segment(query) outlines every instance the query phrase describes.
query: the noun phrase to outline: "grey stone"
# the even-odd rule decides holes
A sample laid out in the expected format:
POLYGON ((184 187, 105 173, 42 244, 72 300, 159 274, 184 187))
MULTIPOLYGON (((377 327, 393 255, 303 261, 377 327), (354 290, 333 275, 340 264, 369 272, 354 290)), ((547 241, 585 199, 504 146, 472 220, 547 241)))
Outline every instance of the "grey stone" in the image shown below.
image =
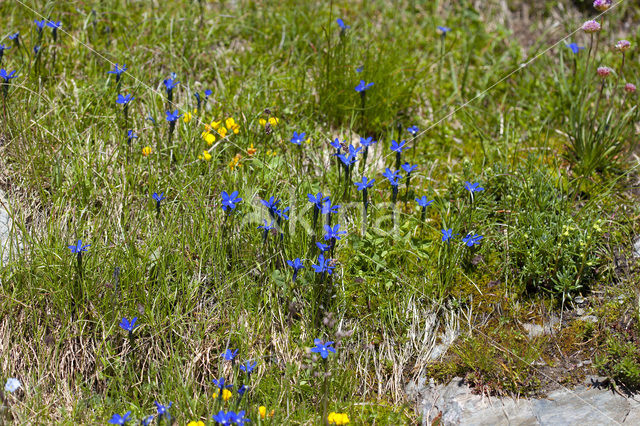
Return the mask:
POLYGON ((634 243, 633 250, 633 255, 636 257, 640 257, 640 237, 638 237, 634 243))
POLYGON ((5 208, 8 207, 8 203, 1 190, 0 193, 0 267, 7 263, 9 254, 10 244, 10 232, 12 223, 10 218, 9 213, 5 208))
POLYGON ((580 425, 640 424, 640 401, 622 396, 603 386, 604 379, 590 376, 585 383, 572 389, 561 388, 552 392, 545 398, 519 399, 475 395, 463 379, 456 378, 446 385, 435 385, 432 380, 428 383, 423 379, 407 387, 407 394, 417 402, 418 411, 422 418, 422 425, 428 425, 439 417, 442 425, 580 425))

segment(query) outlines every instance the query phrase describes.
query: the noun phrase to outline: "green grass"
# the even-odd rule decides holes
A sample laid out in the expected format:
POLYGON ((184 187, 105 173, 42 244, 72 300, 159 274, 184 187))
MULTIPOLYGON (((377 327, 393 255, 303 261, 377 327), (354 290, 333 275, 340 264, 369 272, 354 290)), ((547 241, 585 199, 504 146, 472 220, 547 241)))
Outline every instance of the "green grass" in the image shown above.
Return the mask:
MULTIPOLYGON (((576 87, 572 87, 572 53, 561 43, 525 68, 519 66, 579 26, 587 16, 569 8, 561 33, 547 33, 545 23, 556 1, 532 12, 533 21, 522 21, 494 1, 477 11, 470 2, 309 1, 115 2, 6 2, 0 5, 3 35, 20 31, 21 47, 5 51, 0 67, 18 72, 1 100, 0 165, 21 250, 12 250, 10 264, 0 270, 0 351, 0 379, 19 377, 25 389, 5 398, 16 422, 103 424, 114 414, 132 410, 136 420, 155 412, 154 401, 173 402, 171 413, 180 422, 208 420, 221 409, 244 409, 255 424, 320 424, 324 397, 329 411, 346 412, 354 424, 412 424, 419 420, 404 392, 405 383, 427 373, 444 380, 456 373, 493 392, 532 394, 541 391, 538 358, 554 363, 561 357, 552 338, 529 340, 517 324, 540 320, 549 310, 566 317, 564 329, 572 327, 572 297, 603 287, 635 291, 633 265, 621 276, 619 253, 628 249, 637 230, 637 199, 630 190, 637 172, 629 157, 635 148, 629 121, 637 95, 620 96, 624 80, 609 79, 599 104, 600 122, 615 128, 603 137, 589 137, 600 81, 593 72, 596 65, 619 66, 620 54, 608 48, 621 36, 637 46, 637 35, 621 33, 621 22, 637 18, 638 9, 626 4, 609 13, 588 75, 582 50, 576 87), (312 270, 318 254, 312 230, 313 208, 306 195, 323 192, 341 207, 331 220, 347 232, 335 246, 333 275, 324 278, 312 270), (368 135, 379 141, 370 150, 365 169, 358 160, 350 176, 376 178, 363 231, 361 194, 339 169, 329 143, 337 138, 355 144, 368 135), (257 360, 249 392, 226 403, 213 398, 215 377, 237 385, 247 377, 220 357, 227 348, 239 349, 238 361, 257 360), (390 141, 403 139, 411 143, 402 160, 418 165, 408 189, 402 179, 396 204, 383 169, 396 167, 390 141), (256 229, 270 215, 259 201, 273 196, 290 209, 280 234, 256 229), (434 361, 429 356, 436 338, 452 324, 460 324, 461 337, 447 355, 434 361), (201 136, 207 124, 233 117, 240 128, 208 145, 201 136), (315 338, 337 342, 324 391, 324 363, 309 352, 315 338), (38 56, 32 52, 39 37, 32 20, 44 17, 63 21, 56 43, 45 28, 38 56), (179 119, 171 138, 164 113, 169 107, 194 114, 190 122, 179 119), (237 190, 243 200, 229 216, 221 210, 221 192, 237 190), (67 247, 79 239, 92 246, 82 258, 82 272, 67 247), (174 71, 179 82, 169 106, 162 82, 174 71), (134 345, 117 323, 138 316, 134 345), (415 198, 424 195, 434 200, 423 223, 415 198), (115 101, 118 93, 134 94, 126 117, 115 101), (115 62, 129 66, 119 85, 108 72, 115 62), (295 283, 286 260, 306 259, 295 283), (484 236, 479 246, 467 247, 460 239, 471 232, 484 236), (299 147, 289 142, 293 131, 305 132, 310 140, 299 147), (363 100, 354 88, 360 79, 374 83, 363 100), (486 190, 470 195, 463 182, 479 182, 486 190), (205 107, 196 112, 196 97, 212 90, 205 107), (451 228, 456 236, 451 243, 442 242, 442 228, 451 228), (426 131, 413 139, 405 129, 413 124, 426 131), (342 36, 334 19, 340 17, 351 26, 342 36), (261 404, 275 415, 262 421, 257 414, 261 404), (166 194, 157 215, 153 192, 166 194), (443 39, 435 30, 438 24, 453 28, 443 39), (581 111, 571 113, 574 99, 581 99, 581 111), (138 136, 128 145, 126 134, 132 128, 138 136), (259 123, 274 117, 279 121, 274 126, 259 123), (209 149, 210 161, 198 158, 209 149)), ((638 354, 616 336, 637 334, 597 329, 590 338, 572 340, 562 349, 576 354, 588 339, 603 356, 599 369, 618 381, 637 383, 638 354), (616 356, 624 356, 624 364, 611 363, 616 356)), ((637 52, 627 52, 624 77, 637 83, 637 52)), ((571 40, 586 46, 588 38, 579 32, 571 40)), ((639 327, 636 314, 627 327, 639 327)))

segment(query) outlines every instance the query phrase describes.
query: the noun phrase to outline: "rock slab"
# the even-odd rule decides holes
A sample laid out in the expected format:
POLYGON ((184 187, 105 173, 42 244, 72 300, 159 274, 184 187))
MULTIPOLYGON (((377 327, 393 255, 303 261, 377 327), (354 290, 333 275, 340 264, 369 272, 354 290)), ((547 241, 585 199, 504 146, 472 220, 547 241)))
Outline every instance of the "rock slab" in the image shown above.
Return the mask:
POLYGON ((10 239, 11 219, 9 213, 5 207, 9 205, 1 190, 0 193, 0 267, 7 263, 8 259, 10 244, 10 239))
POLYGON ((407 388, 407 395, 416 401, 418 410, 422 417, 422 425, 430 425, 439 419, 441 425, 562 425, 591 425, 640 424, 640 401, 633 397, 625 397, 604 387, 601 378, 589 377, 585 383, 572 389, 561 388, 548 394, 546 398, 520 399, 493 397, 474 394, 463 379, 456 378, 447 385, 435 385, 432 380, 429 384, 423 379, 417 383, 410 384, 407 388))

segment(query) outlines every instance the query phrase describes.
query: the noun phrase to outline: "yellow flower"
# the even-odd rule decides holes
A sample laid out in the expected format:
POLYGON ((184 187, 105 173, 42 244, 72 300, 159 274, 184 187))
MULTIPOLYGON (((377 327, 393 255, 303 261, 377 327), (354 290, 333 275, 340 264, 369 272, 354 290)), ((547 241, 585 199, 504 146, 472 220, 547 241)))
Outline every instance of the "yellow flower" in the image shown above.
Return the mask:
POLYGON ((145 146, 142 150, 142 155, 146 157, 147 156, 149 156, 152 152, 152 148, 149 146, 145 146))
POLYGON ((225 124, 226 128, 232 131, 233 131, 234 134, 238 134, 240 126, 238 125, 232 117, 230 117, 225 120, 225 124))
MULTIPOLYGON (((278 118, 274 117, 270 117, 269 120, 269 124, 273 127, 277 125, 279 121, 278 118)), ((259 120, 259 124, 264 127, 265 126, 267 122, 265 119, 261 118, 259 120)))
POLYGON ((191 421, 186 425, 189 426, 205 426, 205 423, 201 421, 191 421))
POLYGON ((221 121, 212 121, 211 123, 211 127, 216 130, 221 126, 221 121))
POLYGON ((217 131, 221 138, 225 138, 227 134, 227 129, 224 127, 220 127, 217 131))
POLYGON ((227 389, 223 389, 222 393, 222 397, 225 402, 229 400, 232 396, 234 394, 227 389))
POLYGON ((238 153, 235 156, 231 161, 229 164, 230 169, 233 170, 237 167, 241 166, 241 164, 239 164, 239 162, 242 157, 242 155, 238 153))
POLYGON ((247 149, 247 152, 248 156, 253 156, 257 151, 256 147, 255 149, 254 147, 252 143, 251 142, 251 146, 247 149))
MULTIPOLYGON (((264 406, 260 406, 258 409, 261 419, 265 419, 265 418, 267 414, 266 407, 264 406)), ((271 410, 270 414, 269 412, 269 417, 273 417, 275 410, 271 410)))
POLYGON ((331 424, 341 425, 345 425, 349 423, 350 422, 347 414, 345 413, 339 413, 331 412, 328 416, 327 421, 331 424))
POLYGON ((198 156, 199 159, 207 161, 210 161, 212 157, 210 153, 206 150, 204 150, 202 154, 198 156))
POLYGON ((183 116, 183 120, 185 123, 189 123, 192 119, 192 114, 190 112, 186 112, 183 116))
MULTIPOLYGON (((223 389, 222 394, 222 398, 225 402, 229 400, 232 396, 234 394, 227 389, 223 389)), ((217 399, 219 395, 219 391, 216 391, 213 395, 213 399, 217 399)))
POLYGON ((206 142, 210 147, 215 141, 215 135, 207 131, 202 133, 202 137, 206 142))

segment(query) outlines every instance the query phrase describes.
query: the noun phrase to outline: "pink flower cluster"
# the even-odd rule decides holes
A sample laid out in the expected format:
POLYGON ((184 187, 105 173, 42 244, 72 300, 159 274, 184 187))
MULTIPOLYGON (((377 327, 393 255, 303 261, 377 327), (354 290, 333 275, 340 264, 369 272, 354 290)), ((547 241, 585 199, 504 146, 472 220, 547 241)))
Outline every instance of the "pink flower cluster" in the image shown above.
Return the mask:
POLYGON ((615 47, 618 51, 623 52, 629 49, 631 45, 631 43, 627 40, 622 39, 624 40, 619 40, 615 45, 615 47))
POLYGON ((606 77, 614 71, 611 68, 604 66, 597 68, 597 74, 602 77, 606 77))
POLYGON ((603 12, 607 10, 611 7, 613 1, 609 0, 595 0, 593 3, 593 7, 599 11, 603 12))
POLYGON ((636 87, 635 85, 631 83, 627 83, 624 88, 625 92, 629 93, 633 93, 636 91, 636 87))
POLYGON ((582 26, 582 30, 586 32, 587 33, 594 33, 600 31, 601 27, 601 26, 597 21, 593 20, 587 20, 582 26))

